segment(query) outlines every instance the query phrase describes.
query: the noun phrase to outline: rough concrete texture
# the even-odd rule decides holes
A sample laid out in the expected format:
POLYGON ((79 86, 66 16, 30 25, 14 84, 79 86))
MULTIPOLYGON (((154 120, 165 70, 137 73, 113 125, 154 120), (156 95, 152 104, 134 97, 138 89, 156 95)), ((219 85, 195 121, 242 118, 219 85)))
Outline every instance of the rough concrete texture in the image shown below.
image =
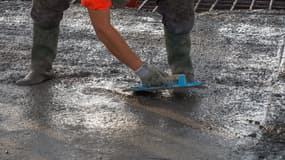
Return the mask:
MULTIPOLYGON (((176 160, 241 159, 245 160, 272 159, 280 160, 285 158, 285 112, 285 83, 281 73, 284 68, 284 52, 285 18, 284 14, 263 11, 253 12, 217 12, 197 15, 196 23, 192 35, 193 48, 192 53, 197 80, 205 82, 205 88, 194 88, 191 96, 185 99, 174 99, 167 91, 158 96, 134 96, 120 91, 122 88, 136 84, 138 80, 132 72, 112 57, 95 35, 90 24, 86 11, 79 6, 72 6, 66 13, 61 25, 61 32, 58 53, 54 66, 56 74, 56 79, 40 85, 31 87, 19 87, 15 85, 15 81, 24 76, 29 68, 31 44, 31 31, 32 23, 29 13, 32 2, 0 1, 0 142, 0 160, 87 160, 108 159, 176 160)), ((113 23, 127 40, 132 48, 146 61, 154 64, 164 69, 168 68, 166 60, 162 26, 160 22, 160 16, 152 13, 139 14, 134 11, 126 10, 113 10, 113 23)))

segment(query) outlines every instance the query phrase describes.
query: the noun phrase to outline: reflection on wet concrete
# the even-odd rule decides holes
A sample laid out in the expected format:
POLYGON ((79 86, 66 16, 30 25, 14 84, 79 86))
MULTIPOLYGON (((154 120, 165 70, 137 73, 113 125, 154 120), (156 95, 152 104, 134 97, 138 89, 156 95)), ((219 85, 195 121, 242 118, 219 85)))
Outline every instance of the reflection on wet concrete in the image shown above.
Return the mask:
MULTIPOLYGON (((197 80, 205 82, 204 88, 193 88, 191 95, 186 99, 176 99, 167 92, 154 96, 134 96, 130 93, 122 92, 122 88, 138 83, 136 77, 124 66, 109 55, 107 51, 94 35, 85 11, 78 6, 74 6, 66 12, 65 18, 62 24, 62 33, 60 38, 59 53, 54 66, 57 78, 53 80, 38 86, 28 87, 19 87, 13 84, 19 78, 24 75, 28 68, 31 36, 31 25, 29 17, 30 2, 5 2, 0 2, 1 23, 0 57, 0 159, 31 160, 52 159, 169 159, 196 159, 284 159, 284 116, 285 89, 284 81, 280 75, 283 62, 284 48, 284 26, 285 20, 283 15, 261 11, 244 13, 240 12, 229 13, 225 12, 197 15, 197 22, 192 34, 193 51, 192 52, 197 80)), ((159 16, 148 12, 143 16, 128 10, 113 10, 114 24, 128 40, 132 48, 145 60, 157 65, 162 68, 167 69, 162 27, 159 16)))
POLYGON ((53 95, 53 91, 50 90, 52 86, 49 84, 40 84, 42 85, 38 85, 30 87, 28 92, 27 93, 27 102, 25 110, 25 114, 24 116, 32 121, 37 123, 38 126, 45 127, 50 127, 49 125, 50 117, 50 113, 53 109, 52 101, 53 95))

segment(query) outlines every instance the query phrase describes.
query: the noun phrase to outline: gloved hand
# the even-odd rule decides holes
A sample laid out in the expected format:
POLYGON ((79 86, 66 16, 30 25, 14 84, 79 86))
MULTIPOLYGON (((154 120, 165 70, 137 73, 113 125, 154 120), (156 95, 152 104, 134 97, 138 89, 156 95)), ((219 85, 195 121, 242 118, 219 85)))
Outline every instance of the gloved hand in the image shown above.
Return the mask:
POLYGON ((160 70, 154 66, 152 65, 146 64, 144 64, 136 71, 135 72, 140 78, 143 85, 150 86, 156 86, 163 85, 163 84, 171 82, 171 77, 166 73, 160 70))

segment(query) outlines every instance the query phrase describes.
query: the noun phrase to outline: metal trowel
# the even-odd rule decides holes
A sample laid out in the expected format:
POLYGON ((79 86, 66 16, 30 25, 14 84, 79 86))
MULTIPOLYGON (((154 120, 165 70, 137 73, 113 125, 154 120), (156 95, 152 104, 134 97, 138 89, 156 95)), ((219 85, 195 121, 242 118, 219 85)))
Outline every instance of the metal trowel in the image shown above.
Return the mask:
POLYGON ((184 74, 179 74, 177 80, 178 78, 177 82, 170 83, 164 84, 160 86, 147 86, 142 84, 134 87, 130 87, 130 88, 123 90, 125 91, 142 92, 148 92, 161 90, 165 90, 179 88, 188 88, 200 86, 204 83, 200 82, 187 82, 184 74))

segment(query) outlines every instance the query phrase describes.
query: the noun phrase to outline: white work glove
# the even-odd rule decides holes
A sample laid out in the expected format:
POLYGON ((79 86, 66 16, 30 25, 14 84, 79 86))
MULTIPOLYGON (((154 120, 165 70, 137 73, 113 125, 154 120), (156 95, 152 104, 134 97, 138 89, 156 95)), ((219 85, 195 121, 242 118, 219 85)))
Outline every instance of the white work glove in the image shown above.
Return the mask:
POLYGON ((143 85, 148 86, 159 86, 170 82, 171 80, 170 76, 167 73, 160 70, 154 66, 152 66, 154 65, 144 64, 136 71, 135 72, 139 77, 140 78, 143 85))

